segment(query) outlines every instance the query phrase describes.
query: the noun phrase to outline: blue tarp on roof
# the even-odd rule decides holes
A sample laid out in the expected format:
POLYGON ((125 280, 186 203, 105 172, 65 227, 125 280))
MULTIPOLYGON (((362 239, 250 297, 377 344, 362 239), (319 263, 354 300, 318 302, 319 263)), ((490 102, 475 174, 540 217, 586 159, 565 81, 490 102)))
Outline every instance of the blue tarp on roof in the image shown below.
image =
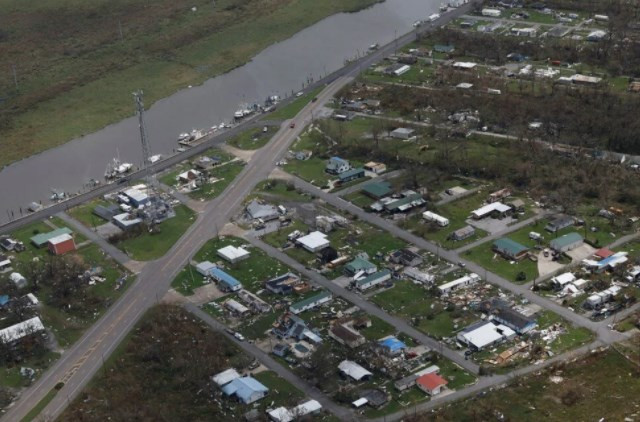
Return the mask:
POLYGON ((237 378, 232 381, 223 387, 222 390, 226 395, 230 396, 235 394, 239 399, 245 403, 251 402, 251 396, 255 393, 264 393, 268 392, 268 388, 252 377, 248 376, 248 377, 237 378))
POLYGON ((395 337, 390 337, 379 341, 379 345, 388 349, 392 352, 395 352, 399 350, 405 349, 407 348, 406 344, 401 341, 395 337))
POLYGON ((9 301, 9 296, 7 295, 0 295, 0 307, 6 305, 9 301))
POLYGON ((213 268, 209 270, 210 275, 220 282, 226 284, 230 288, 238 286, 241 286, 241 283, 236 279, 222 270, 218 268, 213 268))

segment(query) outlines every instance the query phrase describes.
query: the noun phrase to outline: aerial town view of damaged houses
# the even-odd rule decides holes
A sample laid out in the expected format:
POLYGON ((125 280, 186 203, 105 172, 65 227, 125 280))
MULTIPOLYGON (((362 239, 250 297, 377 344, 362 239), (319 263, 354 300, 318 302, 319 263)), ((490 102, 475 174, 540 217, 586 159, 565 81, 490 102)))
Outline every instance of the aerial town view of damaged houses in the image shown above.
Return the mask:
MULTIPOLYGON (((635 396, 601 414, 597 396, 582 390, 529 400, 522 408, 587 409, 589 413, 552 413, 552 420, 622 420, 639 407, 637 364, 640 320, 640 201, 639 166, 640 54, 640 12, 634 2, 604 2, 503 0, 471 3, 455 0, 407 28, 408 36, 384 46, 376 44, 332 78, 311 83, 296 95, 240 108, 232 123, 181 135, 171 156, 148 156, 140 169, 119 159, 110 164, 104 181, 78 196, 56 190, 51 201, 23 204, 24 214, 2 226, 0 262, 0 381, 2 414, 15 421, 50 417, 81 421, 93 411, 108 416, 107 391, 125 388, 134 379, 178 394, 184 373, 201 380, 183 384, 198 406, 217 407, 218 420, 396 420, 429 416, 439 420, 544 420, 502 408, 477 416, 472 407, 490 408, 498 395, 535 381, 556 389, 565 376, 585 376, 579 360, 597 357, 610 365, 600 371, 601 394, 616 395, 620 386, 610 387, 607 373, 620 377, 635 396), (198 343, 207 348, 217 359, 195 357, 198 343), (144 373, 148 361, 166 369, 144 373), (180 359, 167 358, 173 346, 181 349, 180 359), (153 337, 168 347, 155 350, 153 337), (126 369, 135 379, 117 375, 126 369)), ((142 129, 143 152, 150 154, 142 129)))

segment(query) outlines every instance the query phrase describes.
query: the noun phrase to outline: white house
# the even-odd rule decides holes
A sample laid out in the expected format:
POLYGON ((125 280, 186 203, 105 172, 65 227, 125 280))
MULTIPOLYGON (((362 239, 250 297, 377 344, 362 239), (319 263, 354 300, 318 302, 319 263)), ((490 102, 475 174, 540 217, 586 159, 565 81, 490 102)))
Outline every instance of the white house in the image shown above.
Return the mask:
POLYGON ((474 273, 470 274, 462 277, 447 283, 438 286, 438 289, 441 295, 447 295, 451 292, 459 288, 467 287, 476 283, 481 280, 480 276, 474 273))
POLYGON ((511 207, 500 202, 494 202, 484 206, 478 209, 474 210, 471 214, 472 218, 477 220, 485 218, 495 213, 503 215, 510 211, 511 207))
POLYGON ((318 231, 314 231, 305 236, 299 238, 295 241, 305 249, 313 253, 321 250, 329 246, 331 242, 327 239, 327 235, 323 233, 318 231))
POLYGON ((425 211, 422 215, 425 220, 435 222, 441 227, 445 227, 449 225, 449 219, 437 214, 430 211, 425 211))
POLYGON ((359 381, 365 378, 371 377, 373 374, 355 362, 349 360, 345 360, 340 363, 338 367, 341 372, 345 375, 351 378, 356 381, 359 381))
POLYGON ((490 17, 500 17, 501 15, 501 10, 492 8, 484 8, 481 13, 482 13, 483 16, 490 17))
POLYGON ((39 317, 34 317, 1 330, 0 331, 0 342, 7 344, 12 343, 32 334, 46 330, 39 317))
POLYGON ((241 247, 236 247, 232 245, 229 245, 217 250, 217 254, 222 258, 231 263, 235 263, 248 258, 251 255, 248 251, 241 247))

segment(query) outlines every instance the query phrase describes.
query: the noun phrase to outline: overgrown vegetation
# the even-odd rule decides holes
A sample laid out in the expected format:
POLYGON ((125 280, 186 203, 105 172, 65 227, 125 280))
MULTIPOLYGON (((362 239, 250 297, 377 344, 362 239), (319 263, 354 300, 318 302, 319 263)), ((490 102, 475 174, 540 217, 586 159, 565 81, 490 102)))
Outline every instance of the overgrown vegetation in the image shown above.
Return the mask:
POLYGON ((219 333, 214 332, 181 308, 172 306, 159 306, 150 310, 133 331, 128 341, 111 361, 101 370, 88 388, 75 400, 62 416, 61 420, 87 421, 94 420, 225 420, 232 415, 226 405, 213 398, 210 376, 232 366, 240 369, 250 361, 219 333))

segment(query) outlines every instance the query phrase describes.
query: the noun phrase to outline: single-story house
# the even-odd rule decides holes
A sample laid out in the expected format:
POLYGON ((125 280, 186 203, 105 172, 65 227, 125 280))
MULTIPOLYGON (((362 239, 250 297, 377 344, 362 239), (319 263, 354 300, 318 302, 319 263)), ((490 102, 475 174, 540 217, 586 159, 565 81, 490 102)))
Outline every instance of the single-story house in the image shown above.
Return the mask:
POLYGON ((0 330, 0 341, 4 344, 10 344, 16 342, 25 337, 46 330, 39 317, 34 317, 19 323, 0 330))
POLYGON ((352 324, 347 323, 335 322, 329 330, 329 336, 334 339, 339 343, 347 346, 351 348, 355 348, 365 343, 367 339, 350 325, 352 324))
POLYGON ((344 375, 349 377, 356 381, 359 381, 365 379, 369 379, 373 374, 355 362, 348 360, 344 360, 339 364, 338 368, 344 375))
POLYGON ((492 312, 492 318, 493 320, 510 328, 520 335, 522 335, 537 327, 536 321, 511 308, 504 307, 492 312))
POLYGON ((401 341, 394 336, 388 336, 379 340, 378 341, 378 345, 384 352, 386 354, 390 356, 395 356, 400 354, 404 352, 407 348, 406 344, 401 341))
POLYGON ((310 252, 314 253, 319 251, 329 246, 330 246, 330 242, 327 238, 327 235, 319 231, 315 231, 297 239, 295 242, 310 252))
POLYGON ((240 290, 242 288, 242 284, 236 279, 219 268, 213 268, 209 271, 209 275, 218 282, 222 290, 230 291, 232 292, 240 290))
POLYGON ((452 232, 450 236, 452 240, 457 241, 463 240, 475 235, 475 228, 469 225, 452 232))
POLYGON ((268 204, 262 204, 254 199, 247 205, 246 209, 248 214, 250 218, 255 220, 260 219, 264 221, 268 221, 273 220, 279 218, 280 214, 278 208, 272 205, 268 204))
POLYGON ((120 207, 116 204, 110 204, 105 206, 101 205, 97 205, 92 211, 92 213, 103 219, 107 221, 111 221, 115 216, 121 213, 120 207))
POLYGON ((288 345, 284 343, 278 343, 273 346, 272 353, 277 356, 282 357, 286 356, 290 349, 289 345, 288 345))
POLYGON ((12 268, 11 263, 11 261, 9 257, 4 255, 0 255, 0 272, 4 272, 8 271, 12 268))
POLYGON ((365 170, 371 172, 375 174, 379 174, 384 173, 387 169, 386 165, 384 163, 380 163, 371 161, 365 164, 364 167, 365 170))
POLYGON ((203 261, 194 266, 196 267, 196 271, 203 276, 206 277, 210 275, 210 270, 216 267, 216 265, 208 261, 203 261))
POLYGON ((512 210, 509 206, 504 204, 501 202, 493 202, 471 212, 471 217, 477 220, 485 218, 490 216, 497 217, 503 217, 512 210))
POLYGON ((407 277, 417 282, 425 284, 433 282, 435 278, 432 274, 422 271, 415 267, 404 267, 403 274, 407 277))
POLYGON ((217 254, 222 258, 231 263, 236 263, 243 260, 249 258, 250 254, 248 251, 241 247, 236 247, 232 245, 229 245, 217 250, 217 254))
POLYGON ((478 351, 490 346, 515 337, 516 333, 509 327, 502 325, 497 325, 491 322, 479 321, 462 330, 457 336, 457 340, 466 345, 472 350, 478 351))
POLYGON ((233 368, 229 368, 211 377, 212 380, 217 386, 222 387, 235 379, 240 378, 240 374, 233 368))
POLYGON ((353 168, 351 169, 346 171, 339 174, 338 173, 338 178, 341 183, 346 183, 357 179, 362 178, 365 176, 365 172, 363 168, 353 168))
POLYGON ((435 222, 438 226, 443 227, 445 227, 449 225, 449 219, 446 218, 442 216, 431 211, 425 211, 422 215, 423 219, 430 222, 435 222))
POLYGON ((311 414, 314 414, 322 409, 322 405, 316 400, 310 400, 298 405, 289 410, 282 406, 272 410, 268 410, 267 413, 273 422, 290 422, 311 414))
POLYGON ((574 249, 581 246, 584 242, 584 239, 577 233, 573 232, 564 235, 558 238, 554 239, 550 242, 550 246, 554 251, 559 252, 566 252, 574 249))
POLYGON ((585 267, 591 271, 596 273, 600 273, 606 270, 612 270, 618 266, 627 263, 629 259, 628 253, 623 251, 624 252, 618 252, 606 258, 599 261, 589 260, 583 260, 585 267))
POLYGON ((301 281, 300 277, 290 272, 279 276, 265 282, 265 288, 269 291, 275 294, 286 295, 290 294, 294 292, 294 287, 300 283, 301 281))
POLYGON ((27 281, 25 277, 19 273, 18 272, 14 272, 10 274, 9 278, 12 283, 18 288, 20 289, 26 287, 27 283, 27 281))
POLYGON ((390 260, 394 263, 399 264, 406 266, 410 266, 414 267, 419 265, 423 263, 423 258, 417 253, 409 249, 405 248, 394 251, 390 256, 390 260))
POLYGON ((529 248, 511 239, 507 238, 501 238, 494 241, 493 246, 493 250, 501 255, 505 258, 511 260, 520 260, 526 257, 529 250, 529 248))
POLYGON ((334 156, 329 159, 326 165, 325 170, 326 172, 331 174, 338 175, 347 171, 351 169, 351 165, 348 161, 343 159, 339 157, 334 156))
POLYGON ((48 244, 49 240, 58 236, 65 234, 72 234, 72 231, 66 227, 62 227, 47 233, 41 233, 31 237, 30 241, 37 247, 40 248, 48 244))
POLYGON ((441 285, 437 287, 440 294, 443 295, 447 295, 454 290, 472 285, 480 281, 481 280, 480 276, 474 273, 470 274, 462 277, 447 283, 441 285))
POLYGON ((391 137, 398 139, 407 140, 413 137, 415 133, 415 130, 409 128, 405 128, 401 127, 402 128, 397 128, 391 132, 390 133, 391 137))
POLYGON ((238 316, 242 316, 248 314, 250 310, 245 306, 234 299, 228 299, 228 300, 224 302, 224 306, 233 314, 238 316))
POLYGON ((378 212, 385 211, 389 213, 406 212, 414 208, 425 204, 426 202, 420 193, 410 190, 408 190, 401 193, 399 198, 383 198, 379 201, 371 205, 371 209, 378 212))
POLYGON ((384 282, 391 279, 391 271, 387 269, 381 270, 383 271, 376 272, 354 282, 356 288, 361 291, 368 289, 384 282))
POLYGON ((251 376, 247 376, 234 379, 223 387, 222 388, 223 393, 228 396, 232 396, 235 395, 243 404, 250 404, 266 396, 268 392, 268 388, 251 376))
POLYGON ((550 279, 551 283, 551 284, 555 289, 559 290, 563 288, 568 284, 573 282, 577 279, 576 278, 574 274, 570 272, 568 272, 556 276, 550 279))
POLYGON ((177 180, 181 183, 189 183, 194 180, 198 179, 202 177, 202 173, 199 171, 195 169, 191 169, 181 173, 177 176, 177 180))
POLYGON ((550 231, 548 232, 554 233, 567 227, 574 226, 575 222, 574 218, 564 215, 560 215, 550 220, 548 224, 545 226, 545 230, 550 231))
POLYGON ((407 72, 411 69, 410 65, 403 64, 401 63, 397 63, 387 67, 384 71, 385 74, 392 76, 400 76, 407 72))
POLYGON ((143 222, 142 219, 130 213, 125 212, 114 216, 112 221, 120 229, 125 231, 137 226, 143 222))
POLYGON ((60 255, 76 250, 76 246, 73 237, 69 234, 62 234, 48 240, 48 248, 51 253, 55 255, 60 255))
POLYGON ((390 183, 386 181, 380 181, 382 182, 368 183, 362 188, 362 192, 366 195, 374 199, 378 200, 386 196, 390 195, 393 191, 390 183))
POLYGON ((338 109, 340 110, 335 110, 333 113, 333 117, 335 120, 342 121, 350 121, 354 119, 356 115, 356 113, 352 111, 344 109, 338 109))
POLYGON ((328 291, 322 291, 322 292, 301 301, 291 304, 289 308, 290 312, 294 314, 298 314, 307 310, 312 309, 323 304, 332 300, 332 294, 328 291))
POLYGON ((214 157, 202 156, 195 161, 194 164, 196 167, 202 170, 209 170, 215 166, 221 163, 222 160, 218 157, 214 157))
POLYGON ((149 195, 148 195, 140 190, 135 188, 131 188, 124 191, 123 193, 129 200, 129 202, 133 207, 138 208, 147 204, 150 200, 149 195))
POLYGON ((439 375, 435 373, 429 373, 431 374, 426 374, 416 379, 415 383, 420 389, 431 396, 434 396, 440 393, 442 390, 449 383, 439 375))
POLYGON ((344 273, 348 276, 352 277, 362 272, 364 274, 371 274, 377 271, 376 265, 372 263, 367 260, 360 257, 356 257, 356 258, 347 264, 344 268, 344 273))

